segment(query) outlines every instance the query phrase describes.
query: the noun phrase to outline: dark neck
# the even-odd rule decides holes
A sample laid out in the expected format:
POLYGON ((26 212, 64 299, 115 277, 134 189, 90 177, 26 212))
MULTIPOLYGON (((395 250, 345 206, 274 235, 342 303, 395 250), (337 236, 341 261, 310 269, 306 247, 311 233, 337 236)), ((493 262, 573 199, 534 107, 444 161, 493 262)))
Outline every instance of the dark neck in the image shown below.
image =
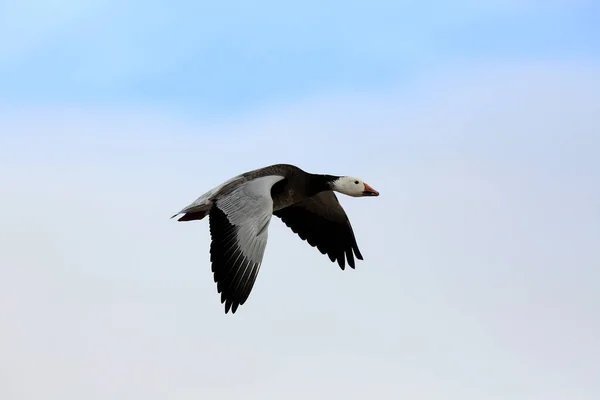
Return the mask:
POLYGON ((309 177, 308 183, 307 194, 310 196, 314 195, 323 191, 331 190, 331 183, 339 178, 339 176, 322 174, 310 174, 310 179, 309 177))

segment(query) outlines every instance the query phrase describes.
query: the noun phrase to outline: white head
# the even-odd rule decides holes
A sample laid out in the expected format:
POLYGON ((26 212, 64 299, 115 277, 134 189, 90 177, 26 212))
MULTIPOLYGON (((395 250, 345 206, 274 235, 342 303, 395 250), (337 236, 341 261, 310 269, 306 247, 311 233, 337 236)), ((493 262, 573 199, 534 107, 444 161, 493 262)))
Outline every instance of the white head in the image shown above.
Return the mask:
POLYGON ((343 176, 331 182, 331 190, 350 196, 354 197, 373 196, 377 196, 380 194, 361 179, 354 177, 343 176))

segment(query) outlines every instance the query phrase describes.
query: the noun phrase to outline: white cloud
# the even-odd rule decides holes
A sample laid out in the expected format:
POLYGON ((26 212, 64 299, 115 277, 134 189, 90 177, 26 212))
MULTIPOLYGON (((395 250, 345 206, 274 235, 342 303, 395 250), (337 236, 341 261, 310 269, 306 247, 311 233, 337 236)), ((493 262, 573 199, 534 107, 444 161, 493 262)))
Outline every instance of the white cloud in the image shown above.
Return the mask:
POLYGON ((441 77, 406 93, 369 94, 262 111, 236 121, 204 125, 148 112, 32 110, 0 118, 2 205, 0 213, 0 395, 2 399, 269 398, 554 399, 596 399, 600 393, 597 378, 600 320, 596 314, 600 256, 597 251, 600 166, 597 158, 600 94, 600 70, 591 67, 538 65, 473 71, 441 77), (274 220, 264 263, 250 300, 234 315, 224 315, 209 269, 207 222, 178 224, 167 217, 205 190, 241 171, 276 162, 291 162, 311 171, 359 175, 383 193, 378 199, 341 199, 351 218, 364 258, 355 271, 343 271, 274 220))

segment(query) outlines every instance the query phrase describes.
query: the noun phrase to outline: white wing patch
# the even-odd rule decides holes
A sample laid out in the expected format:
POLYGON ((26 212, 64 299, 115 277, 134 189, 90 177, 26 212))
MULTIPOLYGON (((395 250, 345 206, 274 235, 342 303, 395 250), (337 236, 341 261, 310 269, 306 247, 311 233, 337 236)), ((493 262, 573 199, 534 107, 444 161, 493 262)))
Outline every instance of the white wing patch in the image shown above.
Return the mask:
POLYGON ((225 214, 232 225, 237 226, 237 240, 241 251, 246 257, 256 263, 260 264, 265 250, 268 234, 268 225, 272 216, 273 202, 270 193, 271 187, 277 182, 285 178, 281 176, 266 176, 251 180, 241 185, 225 197, 218 200, 216 204, 225 214))

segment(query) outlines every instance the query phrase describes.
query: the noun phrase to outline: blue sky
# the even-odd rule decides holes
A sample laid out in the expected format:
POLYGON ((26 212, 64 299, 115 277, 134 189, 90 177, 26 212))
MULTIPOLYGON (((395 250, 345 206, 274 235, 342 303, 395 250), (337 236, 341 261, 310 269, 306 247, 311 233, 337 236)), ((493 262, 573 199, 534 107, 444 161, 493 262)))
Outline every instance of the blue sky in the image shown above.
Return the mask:
POLYGON ((534 2, 500 1, 418 2, 396 1, 352 2, 345 1, 284 3, 272 1, 218 3, 186 1, 156 2, 96 0, 85 2, 39 0, 26 3, 11 1, 0 4, 0 103, 12 105, 137 105, 166 106, 198 112, 228 113, 265 104, 288 102, 325 93, 383 89, 391 85, 409 86, 425 74, 441 70, 450 65, 501 60, 578 59, 599 59, 600 7, 596 2, 534 2))
POLYGON ((0 2, 0 400, 256 399, 433 400, 596 400, 600 398, 600 267, 600 186, 600 89, 599 6, 597 1, 326 2, 138 2, 53 0, 0 2), (354 269, 342 271, 276 219, 271 221, 265 258, 251 296, 235 315, 224 315, 210 271, 208 220, 183 224, 168 218, 200 195, 238 173, 277 162, 293 163, 310 172, 359 176, 382 193, 378 198, 338 197, 350 219, 364 259, 354 269))

